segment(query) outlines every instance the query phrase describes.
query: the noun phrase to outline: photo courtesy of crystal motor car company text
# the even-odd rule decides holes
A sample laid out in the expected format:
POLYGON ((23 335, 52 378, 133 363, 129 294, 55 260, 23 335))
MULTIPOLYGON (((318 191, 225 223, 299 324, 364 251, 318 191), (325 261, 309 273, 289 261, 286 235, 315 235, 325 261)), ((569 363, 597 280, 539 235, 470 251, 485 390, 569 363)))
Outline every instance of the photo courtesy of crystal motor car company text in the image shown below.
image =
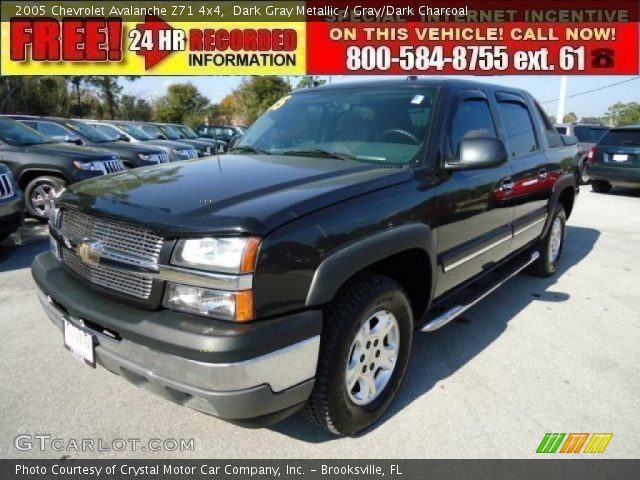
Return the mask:
MULTIPOLYGON (((523 475, 586 478, 638 469, 640 368, 640 254, 640 33, 637 1, 483 2, 279 2, 52 2, 3 2, 0 11, 0 317, 3 325, 0 478, 53 478, 80 473, 102 479, 132 474, 102 460, 124 461, 144 478, 170 478, 174 475, 351 477, 357 475, 418 478, 440 459, 579 459, 575 462, 509 463, 523 475), (206 459, 221 461, 182 471, 159 460, 206 459), (299 459, 301 464, 241 463, 254 459, 299 459), (332 470, 302 460, 343 461, 332 470), (60 470, 60 458, 90 470, 60 470), (158 460, 154 469, 140 460, 158 460), (344 459, 372 460, 357 465, 344 459)), ((501 479, 499 462, 460 466, 501 479)))

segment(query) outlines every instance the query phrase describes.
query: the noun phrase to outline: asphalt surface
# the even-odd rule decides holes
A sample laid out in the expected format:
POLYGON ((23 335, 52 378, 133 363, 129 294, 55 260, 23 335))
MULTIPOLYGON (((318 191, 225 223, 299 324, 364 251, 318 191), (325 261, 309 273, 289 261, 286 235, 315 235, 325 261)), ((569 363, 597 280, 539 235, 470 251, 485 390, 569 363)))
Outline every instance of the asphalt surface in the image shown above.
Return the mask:
POLYGON ((296 415, 269 429, 247 430, 170 403, 132 385, 103 369, 93 370, 74 359, 62 346, 62 335, 45 316, 38 304, 29 268, 33 256, 49 247, 45 227, 31 223, 0 247, 0 320, 2 327, 0 410, 0 457, 85 457, 116 458, 138 457, 257 458, 507 458, 536 457, 535 450, 546 432, 610 432, 614 434, 602 458, 637 458, 640 445, 640 191, 615 189, 607 195, 593 193, 584 186, 568 224, 567 241, 560 271, 552 278, 540 279, 520 274, 456 321, 433 334, 417 334, 407 375, 395 402, 378 426, 357 438, 340 438, 324 433, 296 415), (15 436, 22 434, 43 434, 62 439, 63 450, 40 450, 37 441, 29 452, 15 449, 15 436), (194 439, 194 451, 149 451, 149 439, 194 439), (110 451, 76 452, 72 442, 92 438, 110 451), (141 440, 136 450, 115 451, 122 445, 116 439, 141 440))

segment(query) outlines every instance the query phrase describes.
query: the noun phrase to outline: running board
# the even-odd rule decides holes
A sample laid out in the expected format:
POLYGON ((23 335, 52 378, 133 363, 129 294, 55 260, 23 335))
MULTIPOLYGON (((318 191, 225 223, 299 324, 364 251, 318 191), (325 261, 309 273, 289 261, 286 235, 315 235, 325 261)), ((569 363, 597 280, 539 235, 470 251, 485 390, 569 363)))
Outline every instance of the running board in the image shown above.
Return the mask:
POLYGON ((479 295, 471 298, 465 303, 461 305, 456 305, 438 316, 429 321, 421 329, 422 332, 431 332, 440 328, 447 324, 476 304, 497 289, 507 281, 516 275, 538 259, 540 255, 539 251, 534 251, 524 260, 519 262, 515 266, 479 295))

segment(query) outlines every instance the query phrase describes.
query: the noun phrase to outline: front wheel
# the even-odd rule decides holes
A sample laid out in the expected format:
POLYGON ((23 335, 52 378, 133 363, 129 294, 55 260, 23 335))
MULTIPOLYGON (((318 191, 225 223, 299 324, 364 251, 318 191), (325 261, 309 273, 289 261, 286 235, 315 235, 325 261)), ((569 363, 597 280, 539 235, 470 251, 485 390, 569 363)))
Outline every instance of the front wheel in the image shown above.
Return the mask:
POLYGON ((373 424, 386 410, 395 396, 404 376, 411 348, 413 327, 412 310, 406 294, 397 281, 379 274, 367 273, 360 276, 339 294, 326 311, 315 385, 311 396, 302 412, 309 420, 335 434, 350 435, 357 433, 373 424))
POLYGON ((556 272, 561 258, 565 242, 566 224, 566 215, 563 206, 559 205, 556 209, 551 224, 547 233, 538 243, 537 249, 540 251, 540 257, 528 268, 528 272, 534 275, 544 277, 550 276, 556 272))
POLYGON ((60 178, 48 176, 42 176, 34 179, 28 183, 25 189, 26 210, 32 216, 42 222, 48 221, 50 207, 50 203, 61 190, 66 187, 66 182, 60 178))

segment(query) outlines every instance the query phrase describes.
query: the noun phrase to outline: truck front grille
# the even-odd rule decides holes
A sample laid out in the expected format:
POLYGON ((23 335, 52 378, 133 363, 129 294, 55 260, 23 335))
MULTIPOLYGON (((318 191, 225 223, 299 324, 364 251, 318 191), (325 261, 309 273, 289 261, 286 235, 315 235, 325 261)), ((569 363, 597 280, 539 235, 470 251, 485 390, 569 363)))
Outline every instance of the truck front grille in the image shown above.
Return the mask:
POLYGON ((151 157, 151 161, 156 162, 154 163, 161 164, 168 163, 170 162, 170 158, 168 154, 167 153, 164 153, 160 154, 152 154, 151 157))
POLYGON ((0 199, 7 198, 13 196, 13 188, 11 179, 8 174, 0 174, 0 199))
POLYGON ((114 159, 116 160, 111 160, 103 161, 104 170, 106 174, 119 172, 125 170, 125 167, 122 161, 118 159, 114 159))
POLYGON ((77 256, 68 250, 63 250, 63 263, 79 276, 93 284, 116 291, 120 293, 142 299, 148 299, 151 294, 152 288, 152 279, 132 273, 124 273, 102 265, 89 265, 85 263, 77 256))
MULTIPOLYGON (((100 241, 104 250, 109 252, 111 258, 118 258, 128 264, 148 265, 157 263, 163 243, 163 238, 146 229, 124 223, 91 216, 84 213, 71 210, 61 210, 60 231, 63 236, 77 242, 82 241, 100 241)), ((66 266, 90 282, 119 292, 123 294, 145 299, 150 296, 152 285, 152 279, 135 273, 124 273, 100 264, 96 265, 87 265, 76 255, 66 251, 62 261, 66 266)))

